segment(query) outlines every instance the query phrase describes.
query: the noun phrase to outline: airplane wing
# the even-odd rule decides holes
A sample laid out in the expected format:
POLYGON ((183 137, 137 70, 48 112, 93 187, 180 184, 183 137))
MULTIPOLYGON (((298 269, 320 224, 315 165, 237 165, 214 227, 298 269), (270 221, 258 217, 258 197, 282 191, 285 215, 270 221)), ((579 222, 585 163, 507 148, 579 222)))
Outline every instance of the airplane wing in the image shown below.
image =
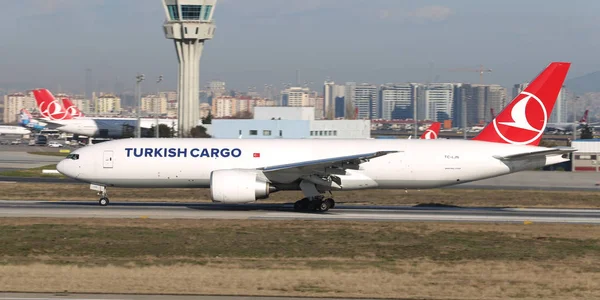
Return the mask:
POLYGON ((566 154, 571 153, 577 150, 577 149, 569 147, 557 147, 555 148, 551 148, 539 151, 535 151, 515 154, 510 155, 502 156, 497 155, 492 157, 500 160, 505 161, 515 160, 525 158, 537 157, 541 156, 561 154, 566 154))
POLYGON ((285 182, 291 182, 301 178, 314 175, 316 176, 329 178, 334 175, 344 175, 346 169, 353 169, 357 170, 361 163, 367 162, 371 159, 383 156, 391 153, 395 153, 400 151, 379 151, 375 152, 346 156, 334 157, 330 158, 315 160, 299 162, 288 164, 276 165, 263 167, 257 169, 263 171, 263 174, 269 178, 273 178, 284 179, 285 182))

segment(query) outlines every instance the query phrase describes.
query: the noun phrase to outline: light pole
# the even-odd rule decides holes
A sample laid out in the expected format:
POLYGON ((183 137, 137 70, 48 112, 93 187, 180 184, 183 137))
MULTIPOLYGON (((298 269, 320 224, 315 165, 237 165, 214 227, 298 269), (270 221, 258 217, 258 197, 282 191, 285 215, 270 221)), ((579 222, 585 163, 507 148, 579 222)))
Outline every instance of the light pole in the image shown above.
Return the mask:
POLYGON ((161 74, 158 78, 157 82, 156 80, 157 86, 157 96, 155 106, 155 112, 156 116, 155 125, 155 137, 158 138, 159 138, 159 114, 156 110, 160 111, 159 107, 158 109, 159 103, 157 103, 161 100, 159 88, 159 83, 162 81, 163 77, 161 74))
POLYGON ((417 109, 418 101, 417 103, 418 97, 418 87, 413 87, 414 103, 413 109, 414 129, 414 138, 418 138, 418 124, 417 109))
POLYGON ((468 99, 464 98, 462 100, 462 105, 461 112, 462 118, 463 136, 466 141, 467 137, 467 100, 468 99))
POLYGON ((577 95, 573 100, 572 106, 573 116, 573 137, 572 141, 574 141, 577 139, 577 135, 578 125, 576 114, 576 103, 579 98, 577 95))
POLYGON ((136 77, 136 81, 137 105, 137 117, 136 136, 137 138, 141 138, 141 90, 140 86, 141 82, 145 79, 144 75, 139 73, 136 77))

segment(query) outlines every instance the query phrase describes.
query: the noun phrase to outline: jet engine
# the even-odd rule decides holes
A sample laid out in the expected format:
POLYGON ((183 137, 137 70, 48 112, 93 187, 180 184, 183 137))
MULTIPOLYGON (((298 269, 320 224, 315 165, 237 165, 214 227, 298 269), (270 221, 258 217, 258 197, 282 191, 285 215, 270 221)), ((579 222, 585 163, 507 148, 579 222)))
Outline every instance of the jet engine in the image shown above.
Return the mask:
POLYGON ((261 178, 259 171, 255 170, 232 169, 230 170, 217 170, 212 172, 210 178, 210 191, 212 202, 237 203, 242 203, 253 202, 259 199, 264 199, 268 197, 270 193, 277 190, 269 184, 266 179, 261 178))

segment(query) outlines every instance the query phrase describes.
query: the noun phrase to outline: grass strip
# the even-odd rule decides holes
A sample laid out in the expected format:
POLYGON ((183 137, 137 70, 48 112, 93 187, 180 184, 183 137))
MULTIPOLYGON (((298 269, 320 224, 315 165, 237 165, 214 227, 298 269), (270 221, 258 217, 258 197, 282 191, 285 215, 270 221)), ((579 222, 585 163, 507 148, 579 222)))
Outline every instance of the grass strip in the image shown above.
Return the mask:
MULTIPOLYGON (((102 224, 54 223, 42 220, 35 224, 21 225, 0 224, 0 250, 2 263, 35 262, 40 260, 46 263, 92 265, 122 264, 156 265, 186 263, 204 263, 216 258, 222 259, 263 260, 316 261, 314 268, 335 266, 340 258, 345 264, 380 267, 397 260, 423 259, 438 262, 452 262, 464 260, 499 261, 551 261, 589 257, 600 259, 600 243, 597 236, 597 227, 592 227, 593 234, 576 238, 561 234, 564 230, 554 229, 554 234, 533 231, 522 225, 506 225, 502 228, 513 228, 512 232, 494 231, 490 225, 483 226, 489 230, 482 230, 472 225, 456 228, 438 224, 408 223, 301 221, 271 222, 267 221, 224 221, 198 220, 196 226, 163 226, 173 221, 149 220, 122 226, 122 220, 102 224)), ((571 228, 590 230, 589 226, 571 226, 571 228)), ((532 225, 539 228, 546 225, 532 225)))
POLYGON ((64 153, 53 151, 37 151, 33 152, 27 152, 28 154, 37 155, 52 156, 65 157, 69 154, 68 153, 64 153))
POLYGON ((0 290, 37 292, 140 293, 239 295, 429 299, 499 299, 528 298, 561 299, 569 298, 590 299, 600 298, 600 267, 595 263, 600 257, 597 225, 542 224, 525 225, 509 224, 406 223, 305 221, 289 221, 106 219, 61 219, 1 218, 0 223, 0 249, 2 265, 0 269, 0 290))
POLYGON ((50 170, 56 170, 56 164, 50 164, 48 165, 42 166, 34 168, 14 170, 8 170, 0 172, 0 176, 19 177, 44 177, 63 178, 67 178, 61 174, 45 174, 41 172, 45 169, 50 170))

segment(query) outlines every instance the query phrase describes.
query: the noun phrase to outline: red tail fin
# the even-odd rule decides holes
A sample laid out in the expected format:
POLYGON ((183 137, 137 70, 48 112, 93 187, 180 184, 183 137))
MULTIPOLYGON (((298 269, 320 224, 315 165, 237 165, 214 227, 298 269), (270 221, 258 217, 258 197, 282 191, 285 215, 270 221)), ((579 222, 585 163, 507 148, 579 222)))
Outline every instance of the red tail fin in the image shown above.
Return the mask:
POLYGON ((67 98, 63 98, 62 100, 63 106, 70 115, 74 117, 82 117, 85 115, 67 98))
POLYGON ((531 145, 538 146, 560 91, 571 64, 567 62, 553 62, 545 69, 509 104, 498 114, 496 118, 481 131, 473 140, 521 145, 531 145))
POLYGON ((51 120, 65 120, 72 119, 72 116, 67 112, 47 89, 40 89, 33 91, 35 97, 42 116, 51 120))
POLYGON ((31 119, 33 118, 33 117, 29 111, 25 108, 23 108, 22 107, 21 112, 31 119))
POLYGON ((589 110, 586 109, 582 118, 581 118, 579 122, 582 123, 587 123, 588 114, 589 110))
POLYGON ((441 125, 441 123, 439 122, 435 122, 430 125, 430 126, 422 135, 420 138, 421 139, 437 139, 438 137, 441 125))
POLYGON ((39 90, 33 90, 34 98, 35 98, 38 109, 44 118, 45 117, 47 117, 41 112, 45 112, 47 109, 48 102, 47 104, 43 99, 39 90))

